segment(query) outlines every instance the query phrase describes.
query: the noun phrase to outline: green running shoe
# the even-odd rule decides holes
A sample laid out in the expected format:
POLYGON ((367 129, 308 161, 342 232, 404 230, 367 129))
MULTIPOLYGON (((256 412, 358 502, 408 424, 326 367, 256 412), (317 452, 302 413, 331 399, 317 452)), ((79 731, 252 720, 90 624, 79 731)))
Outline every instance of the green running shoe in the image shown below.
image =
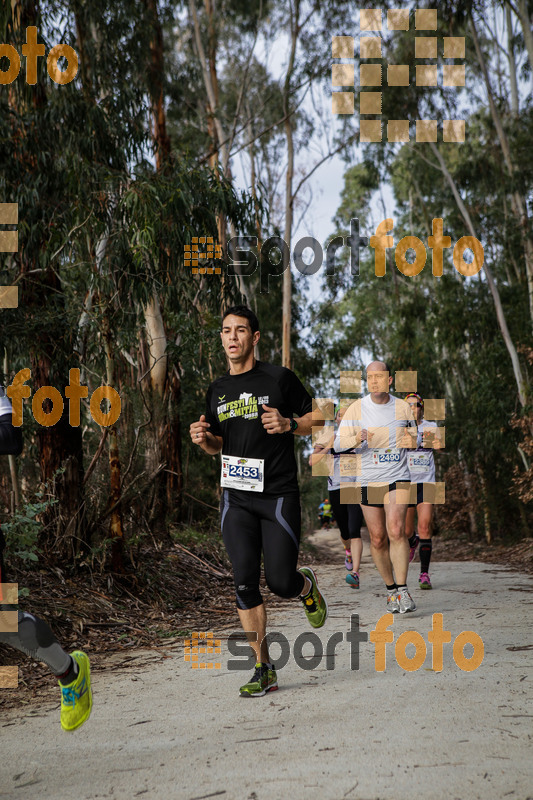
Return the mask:
POLYGON ((299 571, 311 581, 312 589, 306 596, 300 596, 306 615, 312 627, 319 628, 323 626, 327 618, 328 614, 327 602, 320 592, 318 588, 316 576, 312 569, 308 567, 302 567, 299 571))
POLYGON ((67 685, 59 684, 62 692, 60 719, 62 728, 66 731, 72 731, 79 727, 89 718, 92 707, 92 699, 89 658, 83 651, 74 651, 71 655, 72 659, 78 664, 79 670, 77 677, 73 682, 67 685))
POLYGON ((269 667, 264 663, 257 662, 254 673, 250 682, 244 685, 240 689, 240 697, 258 697, 263 696, 267 693, 278 689, 276 670, 269 667))

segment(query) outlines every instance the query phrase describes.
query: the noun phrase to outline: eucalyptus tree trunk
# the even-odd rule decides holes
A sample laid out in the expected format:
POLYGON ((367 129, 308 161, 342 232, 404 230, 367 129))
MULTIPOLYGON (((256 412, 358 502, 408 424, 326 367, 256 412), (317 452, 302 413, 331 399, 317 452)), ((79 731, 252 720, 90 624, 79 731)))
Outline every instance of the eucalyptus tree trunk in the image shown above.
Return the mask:
MULTIPOLYGON (((497 285, 491 270, 486 262, 483 267, 494 302, 498 324, 511 359, 519 401, 524 408, 527 401, 527 385, 523 376, 516 348, 511 338, 497 285)), ((458 207, 472 237, 476 238, 473 224, 469 213, 461 197, 454 179, 448 169, 440 151, 433 142, 429 144, 438 160, 442 172, 450 186, 458 207)))
POLYGON ((517 80, 516 61, 514 51, 513 37, 514 35, 512 21, 511 10, 507 2, 505 5, 505 18, 507 37, 507 53, 509 64, 509 71, 511 94, 511 110, 513 115, 517 118, 519 111, 518 82, 517 80))
MULTIPOLYGON (((511 193, 511 204, 517 222, 524 251, 524 256, 526 271, 530 317, 533 324, 533 240, 529 228, 528 210, 526 200, 516 188, 511 193)), ((494 99, 488 71, 478 38, 475 22, 472 17, 470 22, 477 59, 481 68, 487 92, 491 114, 500 144, 506 169, 510 178, 513 182, 517 171, 512 159, 510 146, 494 99)))
MULTIPOLYGON (((220 163, 225 178, 231 181, 230 154, 235 128, 236 118, 233 127, 232 134, 228 135, 219 114, 219 90, 217 68, 217 38, 214 0, 203 0, 208 24, 208 46, 207 55, 203 45, 198 17, 196 9, 195 0, 189 0, 189 13, 194 32, 194 39, 208 101, 208 133, 212 143, 212 150, 209 162, 212 169, 216 170, 220 163)), ((224 214, 217 213, 218 242, 222 249, 222 253, 226 252, 227 239, 226 232, 226 218, 224 214)), ((251 307, 251 297, 244 277, 237 272, 236 281, 248 307, 251 307)), ((230 220, 230 234, 232 238, 236 236, 236 229, 230 220)))
POLYGON ((290 108, 290 90, 299 32, 299 22, 300 0, 295 0, 293 10, 292 1, 290 5, 290 27, 291 31, 290 50, 283 91, 284 128, 287 145, 287 165, 285 187, 285 217, 284 240, 288 248, 289 254, 288 263, 283 273, 282 326, 282 365, 291 368, 291 316, 292 278, 290 262, 290 255, 292 239, 293 213, 294 197, 293 193, 294 159, 293 124, 290 108))
MULTIPOLYGON (((151 514, 152 518, 164 516, 165 512, 177 506, 179 515, 181 514, 182 468, 180 415, 181 381, 178 367, 174 367, 169 374, 169 368, 167 351, 168 337, 163 315, 161 299, 154 287, 151 297, 144 307, 144 317, 146 338, 149 354, 149 372, 153 415, 152 440, 148 457, 153 472, 163 463, 166 469, 155 480, 151 514)), ((164 172, 171 160, 171 143, 167 133, 163 91, 164 79, 163 35, 159 17, 157 0, 144 0, 149 12, 152 31, 150 46, 150 86, 153 138, 155 149, 157 172, 164 172)), ((168 261, 170 253, 160 250, 160 261, 168 261)))
MULTIPOLYGON (((113 508, 110 517, 111 561, 113 572, 118 573, 124 573, 124 531, 122 510, 120 502, 121 496, 121 466, 118 442, 118 421, 109 429, 109 453, 110 489, 109 506, 113 508)), ((116 379, 113 346, 113 338, 106 312, 102 324, 105 353, 107 385, 114 387, 116 379)))

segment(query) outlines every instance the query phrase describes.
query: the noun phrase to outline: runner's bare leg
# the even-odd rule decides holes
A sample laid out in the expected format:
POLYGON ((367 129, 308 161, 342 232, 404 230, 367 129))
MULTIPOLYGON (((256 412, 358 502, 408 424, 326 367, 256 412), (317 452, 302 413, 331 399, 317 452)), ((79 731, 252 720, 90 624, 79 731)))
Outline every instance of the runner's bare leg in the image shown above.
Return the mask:
POLYGON ((389 543, 387 533, 385 512, 383 508, 367 506, 362 506, 363 513, 370 537, 370 547, 373 560, 380 574, 386 585, 390 585, 395 583, 392 569, 392 564, 389 553, 389 543))
POLYGON ((263 603, 251 609, 238 609, 239 616, 243 629, 247 635, 248 641, 256 656, 256 662, 266 663, 270 662, 266 637, 266 626, 267 622, 266 605, 263 603))

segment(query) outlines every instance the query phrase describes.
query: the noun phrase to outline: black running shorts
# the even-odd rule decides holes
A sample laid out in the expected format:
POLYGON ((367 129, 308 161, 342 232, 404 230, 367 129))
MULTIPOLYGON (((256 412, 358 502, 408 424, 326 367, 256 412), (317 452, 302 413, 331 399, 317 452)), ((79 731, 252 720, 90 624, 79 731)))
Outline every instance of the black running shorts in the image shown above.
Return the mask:
POLYGON ((303 575, 297 569, 301 523, 301 515, 299 494, 291 493, 284 496, 275 496, 224 488, 221 500, 221 529, 224 542, 233 567, 237 606, 242 609, 254 608, 263 602, 259 587, 262 554, 266 582, 272 592, 281 597, 288 598, 296 597, 302 592, 305 582, 303 575))

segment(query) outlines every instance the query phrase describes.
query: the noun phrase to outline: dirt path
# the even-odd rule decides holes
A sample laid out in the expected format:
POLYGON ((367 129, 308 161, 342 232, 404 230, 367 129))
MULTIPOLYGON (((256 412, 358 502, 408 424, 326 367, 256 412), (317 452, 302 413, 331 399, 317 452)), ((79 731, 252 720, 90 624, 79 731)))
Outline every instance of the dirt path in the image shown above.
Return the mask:
MULTIPOLYGON (((393 643, 386 645, 386 671, 375 670, 375 644, 362 640, 357 660, 356 645, 346 637, 358 614, 361 633, 370 633, 385 612, 383 588, 365 547, 359 592, 347 587, 337 531, 315 533, 314 543, 331 561, 318 567, 319 582, 329 603, 329 619, 317 637, 307 625, 298 604, 287 603, 272 610, 269 629, 283 634, 290 652, 286 665, 278 671, 280 690, 258 699, 240 700, 237 687, 248 679, 251 670, 230 669, 226 637, 232 630, 218 631, 223 653, 198 657, 208 662, 221 662, 221 669, 191 669, 182 645, 160 652, 130 654, 126 670, 115 655, 116 671, 94 675, 95 706, 89 723, 72 735, 60 731, 57 702, 33 709, 4 712, 0 717, 2 756, 0 764, 0 798, 41 800, 161 798, 241 800, 342 800, 393 800, 421 795, 426 799, 532 799, 531 745, 533 726, 531 674, 533 578, 501 567, 472 562, 437 562, 432 565, 433 591, 424 593, 417 588, 418 563, 409 576, 417 612, 392 618, 393 643), (484 659, 477 669, 463 672, 454 661, 453 642, 462 631, 473 631, 484 643, 484 659), (418 631, 428 652, 418 671, 407 671, 396 662, 396 642, 404 631, 418 631), (434 613, 440 613, 453 643, 443 645, 443 671, 434 671, 428 635, 434 613), (323 656, 314 667, 308 659, 322 648, 323 656), (297 658, 297 647, 303 645, 302 658, 297 658)), ((276 659, 281 646, 274 643, 272 653, 276 659)), ((472 646, 465 645, 464 657, 472 655, 472 646)), ((415 646, 407 646, 406 655, 413 656, 415 646)))

